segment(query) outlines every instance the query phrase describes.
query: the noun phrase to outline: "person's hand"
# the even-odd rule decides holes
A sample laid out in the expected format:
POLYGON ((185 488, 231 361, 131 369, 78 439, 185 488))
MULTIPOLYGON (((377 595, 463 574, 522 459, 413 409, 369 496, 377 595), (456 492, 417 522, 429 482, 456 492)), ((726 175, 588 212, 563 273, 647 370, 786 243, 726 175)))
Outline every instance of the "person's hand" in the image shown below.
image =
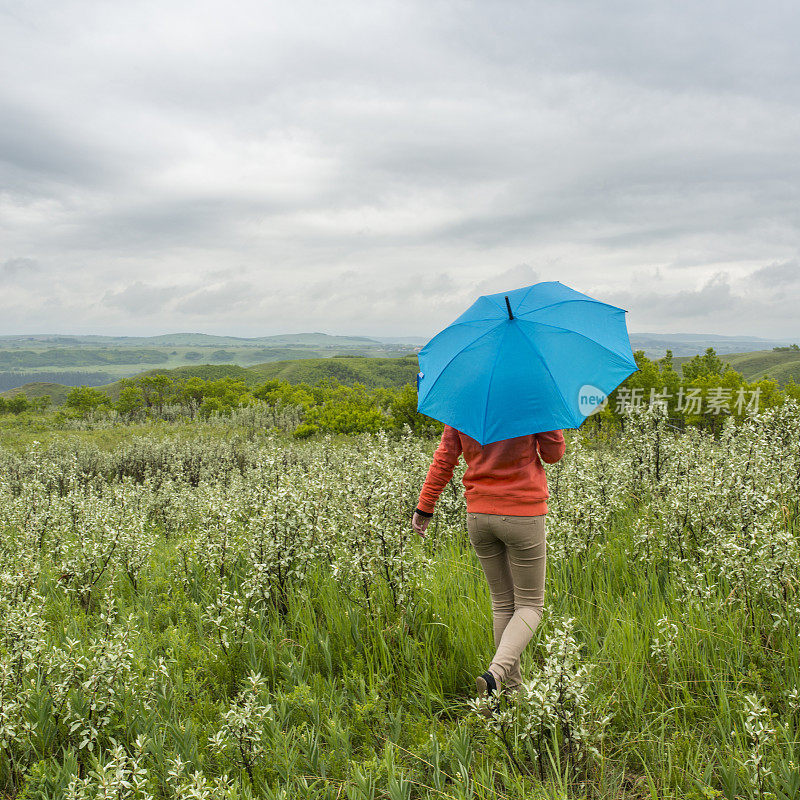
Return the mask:
POLYGON ((426 517, 421 515, 415 511, 412 520, 412 527, 421 537, 425 537, 425 532, 430 522, 431 517, 426 517))

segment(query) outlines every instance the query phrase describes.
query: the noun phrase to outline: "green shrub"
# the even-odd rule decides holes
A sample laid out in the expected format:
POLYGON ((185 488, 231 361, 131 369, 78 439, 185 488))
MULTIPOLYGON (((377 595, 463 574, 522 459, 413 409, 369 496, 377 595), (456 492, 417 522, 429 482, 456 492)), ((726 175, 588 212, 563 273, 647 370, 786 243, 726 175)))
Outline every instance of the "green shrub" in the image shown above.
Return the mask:
POLYGON ((318 426, 306 423, 303 423, 297 427, 293 433, 294 438, 299 439, 306 439, 319 432, 318 426))

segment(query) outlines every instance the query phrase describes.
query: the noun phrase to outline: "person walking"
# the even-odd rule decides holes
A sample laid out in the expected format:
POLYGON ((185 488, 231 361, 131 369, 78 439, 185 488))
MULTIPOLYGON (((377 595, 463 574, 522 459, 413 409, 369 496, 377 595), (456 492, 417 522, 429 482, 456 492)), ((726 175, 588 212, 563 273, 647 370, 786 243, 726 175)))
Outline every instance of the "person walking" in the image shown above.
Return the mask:
POLYGON ((522 683, 520 657, 542 618, 546 564, 545 518, 549 494, 543 462, 552 464, 560 460, 566 451, 562 429, 511 438, 484 445, 449 425, 445 425, 439 446, 435 452, 412 518, 412 528, 423 537, 440 494, 449 481, 462 453, 468 466, 462 480, 467 507, 467 528, 470 541, 480 561, 490 589, 495 653, 486 671, 476 678, 477 692, 482 695, 516 691, 522 683))

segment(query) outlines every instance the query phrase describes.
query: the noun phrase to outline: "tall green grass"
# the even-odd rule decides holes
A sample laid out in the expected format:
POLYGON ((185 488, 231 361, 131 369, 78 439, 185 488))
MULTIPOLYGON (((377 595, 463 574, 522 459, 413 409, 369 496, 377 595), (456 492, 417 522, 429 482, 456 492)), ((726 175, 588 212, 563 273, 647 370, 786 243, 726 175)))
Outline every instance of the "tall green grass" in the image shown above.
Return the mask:
MULTIPOLYGON (((115 596, 120 617, 137 621, 136 660, 166 659, 174 688, 157 699, 147 714, 131 714, 125 733, 130 746, 140 734, 151 739, 146 759, 167 797, 170 762, 178 755, 191 771, 234 771, 256 796, 334 798, 430 797, 473 798, 562 797, 751 797, 746 771, 739 763, 747 758, 747 743, 731 733, 741 728, 739 697, 750 691, 778 695, 785 685, 797 685, 800 650, 796 635, 775 637, 768 646, 754 635, 740 612, 683 615, 682 599, 663 575, 630 567, 621 548, 629 531, 623 514, 601 548, 548 565, 545 618, 523 659, 524 678, 533 676, 541 659, 538 643, 548 633, 550 617, 574 617, 587 662, 597 664, 595 694, 614 702, 614 719, 599 763, 578 785, 553 768, 544 781, 515 768, 500 740, 484 729, 466 705, 474 690, 474 678, 493 656, 490 607, 485 580, 463 530, 438 547, 418 605, 402 614, 391 611, 389 602, 375 603, 373 613, 355 604, 327 573, 314 574, 304 591, 290 596, 286 612, 261 616, 227 657, 207 636, 200 621, 200 608, 208 599, 201 586, 185 586, 176 580, 178 553, 167 544, 156 551, 135 592, 118 578, 115 596), (208 743, 223 710, 235 699, 250 672, 264 676, 276 718, 269 752, 250 780, 235 757, 218 758, 208 743), (676 642, 665 665, 655 666, 648 651, 658 620, 665 616, 683 617, 676 642)), ((45 615, 69 637, 81 640, 103 628, 96 611, 83 615, 49 584, 45 615)), ((61 753, 47 756, 26 775, 22 797, 53 797, 64 788, 66 767, 61 753)), ((800 789, 797 742, 784 742, 780 797, 793 798, 800 789)), ((720 598, 734 587, 723 586, 720 598)))

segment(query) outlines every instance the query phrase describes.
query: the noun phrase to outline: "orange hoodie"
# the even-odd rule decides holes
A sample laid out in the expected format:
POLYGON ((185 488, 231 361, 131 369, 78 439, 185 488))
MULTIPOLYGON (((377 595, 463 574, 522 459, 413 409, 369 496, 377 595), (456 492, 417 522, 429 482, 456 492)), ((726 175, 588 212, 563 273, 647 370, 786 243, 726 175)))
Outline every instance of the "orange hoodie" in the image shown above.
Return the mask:
POLYGON ((546 513, 548 493, 546 477, 542 463, 556 463, 565 453, 565 441, 561 430, 527 435, 499 441, 482 446, 474 439, 445 424, 440 444, 436 450, 419 498, 417 509, 423 516, 430 516, 441 492, 450 479, 462 452, 468 467, 463 477, 468 512, 525 516, 533 516, 546 513))

